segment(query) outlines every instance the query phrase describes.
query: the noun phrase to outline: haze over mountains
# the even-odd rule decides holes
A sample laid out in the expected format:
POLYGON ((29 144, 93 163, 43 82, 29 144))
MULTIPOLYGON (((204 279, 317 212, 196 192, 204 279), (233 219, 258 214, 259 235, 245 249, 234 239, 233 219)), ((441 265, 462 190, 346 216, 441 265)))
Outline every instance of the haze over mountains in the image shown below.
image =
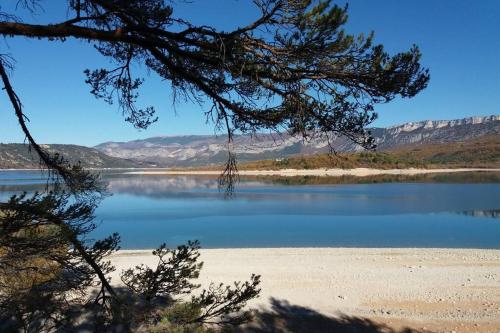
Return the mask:
MULTIPOLYGON (((191 135, 190 136, 164 136, 126 142, 106 142, 92 148, 74 145, 64 145, 56 144, 47 146, 50 151, 59 153, 73 162, 81 161, 85 167, 98 168, 135 168, 158 167, 191 167, 220 164, 227 160, 226 136, 191 135)), ((372 133, 381 152, 407 146, 460 142, 488 135, 500 135, 500 115, 480 117, 471 117, 457 120, 427 121, 416 122, 385 128, 373 128, 372 133)), ((255 137, 240 135, 235 137, 234 149, 240 162, 282 158, 297 155, 307 155, 327 152, 329 148, 327 142, 319 140, 305 142, 299 138, 294 138, 284 134, 279 136, 260 134, 255 137)), ((18 144, 0 144, 0 169, 15 168, 38 168, 38 158, 29 153, 26 145, 18 144)), ((345 138, 340 137, 333 141, 334 148, 340 152, 356 152, 363 149, 345 138)), ((500 154, 496 147, 493 154, 500 154)))
MULTIPOLYGON (((163 167, 178 167, 199 166, 223 163, 227 158, 226 136, 210 136, 194 135, 192 136, 164 136, 126 142, 107 142, 94 147, 106 154, 114 157, 132 159, 163 167)), ((458 142, 486 135, 500 134, 500 115, 480 117, 472 117, 455 120, 433 121, 424 121, 411 123, 385 128, 373 128, 371 132, 374 136, 379 150, 387 150, 410 144, 428 144, 458 142)), ((283 135, 278 136, 274 135, 259 134, 256 138, 245 135, 234 136, 234 149, 239 161, 253 161, 257 160, 281 158, 299 154, 307 155, 327 152, 329 147, 327 142, 320 140, 305 142, 301 139, 283 135)), ((364 149, 345 138, 340 137, 333 140, 333 147, 340 152, 355 152, 364 149)))

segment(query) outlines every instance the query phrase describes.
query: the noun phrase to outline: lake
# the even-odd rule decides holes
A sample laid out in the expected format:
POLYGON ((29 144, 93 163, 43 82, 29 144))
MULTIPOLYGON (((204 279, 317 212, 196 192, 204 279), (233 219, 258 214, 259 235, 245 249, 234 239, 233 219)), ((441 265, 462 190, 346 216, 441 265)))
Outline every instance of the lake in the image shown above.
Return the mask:
MULTIPOLYGON (((197 176, 159 176, 129 175, 119 172, 107 172, 102 175, 111 195, 103 200, 96 212, 96 218, 100 225, 92 236, 98 238, 114 232, 120 232, 123 249, 153 248, 164 242, 171 246, 197 238, 205 248, 262 247, 426 247, 449 248, 500 248, 500 185, 497 174, 493 177, 481 174, 434 178, 429 176, 400 179, 394 182, 387 178, 362 179, 363 184, 349 184, 353 179, 320 179, 316 178, 294 179, 248 178, 240 181, 233 196, 229 198, 219 191, 216 178, 197 176)), ((4 199, 14 193, 44 190, 47 181, 39 171, 0 171, 0 197, 4 199)))

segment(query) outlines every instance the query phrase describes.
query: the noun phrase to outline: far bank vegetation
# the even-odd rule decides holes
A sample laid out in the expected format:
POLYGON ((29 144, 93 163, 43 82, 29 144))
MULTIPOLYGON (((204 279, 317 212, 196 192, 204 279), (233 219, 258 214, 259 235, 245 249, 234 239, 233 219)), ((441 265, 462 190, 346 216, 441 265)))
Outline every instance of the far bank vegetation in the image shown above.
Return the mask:
POLYGON ((381 151, 366 151, 354 153, 320 154, 305 156, 300 156, 271 160, 266 160, 243 163, 239 165, 239 170, 267 170, 290 169, 355 168, 375 168, 382 169, 407 168, 500 168, 500 136, 494 135, 457 143, 437 144, 421 145, 423 144, 407 145, 393 150, 381 151))

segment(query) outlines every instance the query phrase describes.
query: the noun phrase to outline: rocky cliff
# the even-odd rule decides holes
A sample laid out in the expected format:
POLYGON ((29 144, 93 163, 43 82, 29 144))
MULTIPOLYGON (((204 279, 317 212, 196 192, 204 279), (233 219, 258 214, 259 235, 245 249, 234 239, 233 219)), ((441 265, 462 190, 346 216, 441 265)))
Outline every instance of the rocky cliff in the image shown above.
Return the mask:
MULTIPOLYGON (((164 136, 126 142, 107 142, 94 147, 107 155, 116 157, 136 160, 155 164, 159 166, 172 167, 197 166, 215 164, 225 161, 227 157, 226 137, 204 136, 164 136)), ((500 115, 475 117, 453 120, 413 122, 386 128, 373 128, 372 133, 375 139, 379 150, 387 150, 410 144, 429 144, 458 142, 483 136, 500 134, 500 115)), ((239 161, 248 161, 280 158, 300 154, 311 154, 325 152, 329 150, 328 142, 320 139, 316 139, 306 142, 299 138, 291 137, 285 134, 279 135, 260 134, 254 137, 242 135, 235 137, 234 148, 239 161)), ((332 142, 335 149, 340 152, 350 152, 363 150, 362 148, 343 137, 337 137, 332 142)))

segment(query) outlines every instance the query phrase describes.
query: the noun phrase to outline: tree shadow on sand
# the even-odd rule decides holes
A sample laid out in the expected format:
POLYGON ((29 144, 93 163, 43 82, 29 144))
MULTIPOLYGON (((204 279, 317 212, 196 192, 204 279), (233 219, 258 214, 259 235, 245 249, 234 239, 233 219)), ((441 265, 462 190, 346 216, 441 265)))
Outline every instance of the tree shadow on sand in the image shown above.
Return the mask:
POLYGON ((240 333, 302 333, 306 332, 311 333, 424 333, 420 331, 408 328, 397 331, 383 324, 375 322, 367 318, 357 317, 342 315, 338 317, 333 317, 327 316, 308 308, 290 304, 286 301, 271 298, 271 309, 267 311, 260 311, 256 313, 255 320, 249 325, 236 329, 235 332, 240 333))

